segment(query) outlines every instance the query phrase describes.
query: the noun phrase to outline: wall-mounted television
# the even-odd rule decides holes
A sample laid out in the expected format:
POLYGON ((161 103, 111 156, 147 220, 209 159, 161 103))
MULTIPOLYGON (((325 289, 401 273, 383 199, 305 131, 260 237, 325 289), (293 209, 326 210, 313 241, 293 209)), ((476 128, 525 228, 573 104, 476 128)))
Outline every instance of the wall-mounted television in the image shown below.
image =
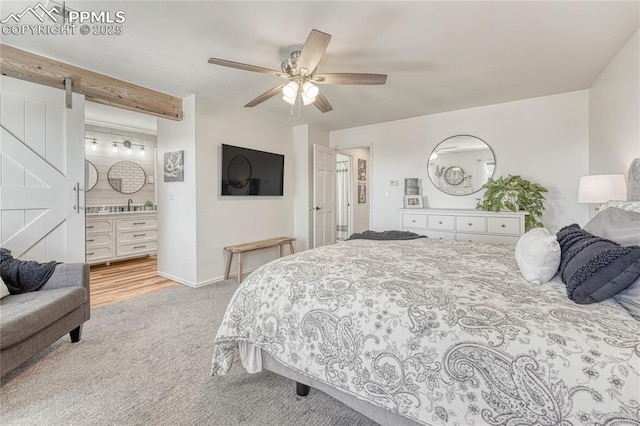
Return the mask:
POLYGON ((284 161, 284 155, 223 144, 221 150, 221 196, 283 196, 284 161))

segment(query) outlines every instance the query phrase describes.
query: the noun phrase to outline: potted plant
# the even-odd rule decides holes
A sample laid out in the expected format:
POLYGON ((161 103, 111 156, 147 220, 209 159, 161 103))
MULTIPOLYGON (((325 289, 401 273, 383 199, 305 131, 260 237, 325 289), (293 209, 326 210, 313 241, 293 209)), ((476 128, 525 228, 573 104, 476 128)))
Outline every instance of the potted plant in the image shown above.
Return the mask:
POLYGON ((545 198, 542 194, 549 191, 538 183, 533 183, 517 175, 509 175, 506 177, 503 176, 497 179, 491 179, 481 187, 486 189, 483 198, 478 203, 477 208, 484 210, 497 212, 503 210, 508 210, 514 212, 521 210, 528 212, 528 214, 525 218, 525 230, 528 231, 534 228, 544 226, 540 220, 545 208, 544 205, 545 198))

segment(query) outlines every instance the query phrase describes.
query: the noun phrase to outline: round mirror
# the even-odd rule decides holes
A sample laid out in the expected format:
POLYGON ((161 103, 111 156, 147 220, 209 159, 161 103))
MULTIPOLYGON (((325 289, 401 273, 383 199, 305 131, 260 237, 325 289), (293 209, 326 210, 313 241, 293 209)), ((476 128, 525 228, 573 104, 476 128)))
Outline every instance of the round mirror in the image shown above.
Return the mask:
POLYGON ((144 169, 137 163, 130 161, 120 161, 111 167, 108 172, 108 181, 112 188, 117 191, 124 194, 131 194, 141 190, 146 181, 146 175, 144 169))
POLYGON ((482 139, 468 135, 457 135, 446 139, 437 145, 429 157, 428 172, 431 182, 441 191, 450 195, 467 195, 479 191, 486 182, 493 177, 495 166, 495 157, 493 151, 482 139))
POLYGON ((97 183, 98 177, 98 172, 96 167, 90 160, 85 160, 85 187, 87 192, 94 188, 97 183))

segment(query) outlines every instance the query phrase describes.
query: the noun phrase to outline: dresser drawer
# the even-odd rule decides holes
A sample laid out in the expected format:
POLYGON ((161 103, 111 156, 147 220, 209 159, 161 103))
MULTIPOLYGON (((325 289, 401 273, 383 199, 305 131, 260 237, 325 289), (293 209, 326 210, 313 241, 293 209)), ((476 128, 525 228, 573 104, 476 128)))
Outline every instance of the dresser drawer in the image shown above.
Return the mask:
POLYGON ((433 215, 429 215, 428 220, 428 226, 430 230, 439 230, 454 231, 455 216, 433 215))
POLYGON ((157 229, 145 229, 141 230, 129 231, 118 232, 118 242, 127 243, 125 242, 142 241, 153 240, 157 239, 157 229))
POLYGON ((152 241, 138 242, 134 242, 123 244, 119 244, 117 248, 117 256, 126 256, 145 253, 154 252, 157 250, 157 241, 153 240, 152 241))
POLYGON ((116 226, 118 231, 124 231, 131 230, 142 229, 157 228, 157 219, 154 217, 140 217, 138 218, 126 218, 116 220, 116 226))
POLYGON ((461 232, 486 233, 485 217, 477 216, 456 216, 456 231, 461 232))
POLYGON ((106 245, 112 245, 112 233, 101 233, 99 234, 87 234, 86 239, 86 248, 94 247, 98 247, 106 245))
POLYGON ((86 262, 90 262, 89 263, 112 258, 113 254, 111 246, 105 246, 92 248, 87 247, 86 252, 86 262))
POLYGON ((427 228, 427 215, 417 214, 403 213, 402 218, 403 224, 402 222, 403 227, 408 228, 423 228, 423 229, 427 228))
POLYGON ((427 231, 426 232, 422 232, 419 234, 425 235, 429 238, 433 239, 446 240, 454 240, 456 234, 452 232, 427 231))
POLYGON ((520 218, 500 217, 489 217, 487 220, 488 233, 493 234, 520 235, 520 228, 521 220, 520 218))
POLYGON ((100 220, 95 220, 87 221, 85 226, 86 230, 86 233, 88 233, 111 232, 113 228, 112 220, 108 219, 104 219, 100 220))

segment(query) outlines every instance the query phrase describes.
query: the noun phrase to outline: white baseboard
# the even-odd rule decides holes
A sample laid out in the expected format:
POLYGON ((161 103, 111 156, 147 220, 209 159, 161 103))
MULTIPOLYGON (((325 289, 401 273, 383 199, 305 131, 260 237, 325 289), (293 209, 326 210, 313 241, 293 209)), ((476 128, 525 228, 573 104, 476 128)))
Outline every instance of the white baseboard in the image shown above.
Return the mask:
MULTIPOLYGON (((203 287, 204 286, 213 284, 220 281, 224 281, 224 276, 215 277, 207 280, 196 282, 189 281, 158 270, 157 275, 162 277, 193 288, 203 287)), ((249 268, 243 271, 243 275, 246 277, 252 271, 260 266, 254 266, 256 267, 249 268)), ((230 274, 230 278, 236 278, 238 274, 230 274)))

